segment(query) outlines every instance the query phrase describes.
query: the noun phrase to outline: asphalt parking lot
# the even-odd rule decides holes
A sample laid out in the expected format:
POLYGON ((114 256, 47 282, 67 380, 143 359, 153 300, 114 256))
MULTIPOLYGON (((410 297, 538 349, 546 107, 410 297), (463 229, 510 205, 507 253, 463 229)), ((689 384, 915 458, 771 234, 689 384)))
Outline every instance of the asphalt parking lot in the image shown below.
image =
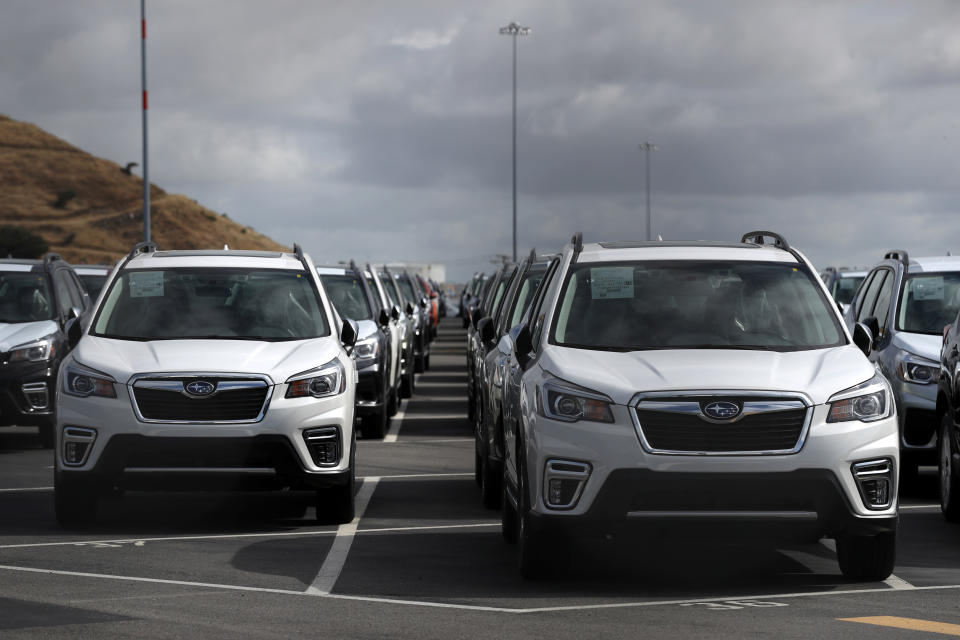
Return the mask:
POLYGON ((515 551, 500 538, 499 514, 483 509, 473 477, 473 440, 466 416, 464 338, 458 319, 448 319, 434 345, 431 370, 419 377, 415 397, 404 403, 385 440, 359 442, 358 520, 340 527, 316 526, 311 508, 298 495, 130 494, 103 504, 101 520, 87 529, 63 530, 54 522, 51 453, 38 448, 34 429, 0 429, 0 637, 291 637, 364 638, 579 637, 816 637, 885 638, 960 633, 960 528, 945 522, 939 512, 932 468, 901 497, 901 536, 895 576, 883 583, 847 583, 842 577, 828 543, 781 547, 711 544, 708 530, 693 544, 612 542, 605 547, 572 549, 568 574, 543 582, 523 582, 515 567, 515 551))

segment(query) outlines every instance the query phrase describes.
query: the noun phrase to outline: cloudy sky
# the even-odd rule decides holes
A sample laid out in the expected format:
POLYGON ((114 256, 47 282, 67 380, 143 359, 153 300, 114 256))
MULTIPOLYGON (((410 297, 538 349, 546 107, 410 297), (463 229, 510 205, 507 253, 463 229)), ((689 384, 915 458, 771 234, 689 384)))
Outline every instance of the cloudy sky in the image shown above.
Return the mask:
MULTIPOLYGON (((918 255, 960 250, 960 2, 845 2, 577 0, 311 0, 148 0, 151 180, 169 191, 183 193, 284 243, 301 242, 319 262, 344 258, 443 262, 451 279, 461 281, 497 253, 509 253, 511 240, 511 43, 497 29, 514 19, 534 30, 519 43, 519 252, 556 249, 578 229, 588 240, 642 238, 645 226, 644 156, 636 146, 648 138, 660 147, 652 156, 653 229, 665 239, 737 239, 747 229, 779 230, 818 264, 869 265, 893 245, 918 255)), ((121 163, 140 159, 139 3, 134 0, 4 0, 0 6, 0 113, 39 125, 82 148, 121 163)))

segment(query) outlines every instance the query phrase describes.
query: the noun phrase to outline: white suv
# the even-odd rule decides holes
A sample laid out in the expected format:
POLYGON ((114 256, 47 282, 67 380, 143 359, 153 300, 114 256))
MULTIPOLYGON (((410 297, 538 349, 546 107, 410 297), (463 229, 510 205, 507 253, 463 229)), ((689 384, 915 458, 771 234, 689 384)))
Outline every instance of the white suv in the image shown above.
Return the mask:
POLYGON ((738 243, 606 243, 583 245, 578 234, 564 250, 559 266, 548 273, 524 321, 505 338, 515 343, 505 382, 504 536, 519 542, 520 570, 527 576, 538 576, 566 556, 558 547, 566 535, 598 534, 661 535, 758 535, 804 539, 835 538, 841 571, 852 579, 884 579, 893 570, 897 524, 897 418, 889 384, 863 354, 872 337, 861 324, 851 338, 810 261, 775 233, 751 232, 738 243))
POLYGON ((114 489, 316 489, 318 521, 347 522, 354 518, 353 493, 355 472, 354 399, 357 373, 349 352, 356 340, 356 324, 348 320, 339 325, 310 259, 296 246, 293 254, 243 251, 157 251, 154 244, 140 244, 114 269, 86 333, 74 322, 67 334, 76 347, 60 368, 57 389, 55 501, 57 519, 64 524, 93 520, 100 495, 114 489))

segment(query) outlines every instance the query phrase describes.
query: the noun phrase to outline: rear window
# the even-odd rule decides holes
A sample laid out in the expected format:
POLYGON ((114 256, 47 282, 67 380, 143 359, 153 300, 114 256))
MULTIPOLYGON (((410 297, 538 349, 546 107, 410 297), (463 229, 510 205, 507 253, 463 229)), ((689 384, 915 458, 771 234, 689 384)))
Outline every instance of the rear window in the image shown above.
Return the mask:
POLYGON ((783 263, 709 261, 646 261, 633 263, 576 264, 567 277, 554 318, 551 341, 556 344, 580 348, 614 350, 687 349, 748 349, 786 351, 823 348, 846 343, 839 323, 819 285, 805 270, 783 263))

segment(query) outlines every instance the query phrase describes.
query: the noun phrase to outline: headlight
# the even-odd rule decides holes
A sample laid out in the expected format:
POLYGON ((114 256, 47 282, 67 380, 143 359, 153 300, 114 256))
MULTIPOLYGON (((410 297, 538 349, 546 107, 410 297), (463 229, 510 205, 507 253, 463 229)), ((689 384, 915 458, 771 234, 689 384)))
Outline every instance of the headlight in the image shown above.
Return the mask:
POLYGON ((327 397, 339 394, 345 390, 345 376, 343 366, 336 359, 320 367, 299 373, 287 380, 288 387, 285 397, 290 398, 306 397, 311 396, 315 398, 327 397))
POLYGON ((377 357, 379 350, 379 341, 377 337, 373 337, 359 341, 355 344, 352 355, 353 358, 358 361, 366 361, 375 359, 377 357))
POLYGON ((40 362, 48 360, 54 355, 55 348, 52 339, 45 338, 40 340, 14 348, 10 353, 9 362, 40 362))
POLYGON ((114 385, 115 380, 108 375, 72 361, 65 366, 63 380, 63 390, 66 394, 78 397, 86 397, 93 396, 115 398, 116 394, 114 385))
POLYGON ((541 415, 551 419, 567 422, 576 422, 581 420, 610 423, 614 422, 611 407, 612 401, 604 395, 555 378, 543 383, 538 392, 538 403, 541 415))
POLYGON ((935 383, 938 379, 940 369, 939 364, 928 360, 907 354, 900 358, 897 365, 897 374, 900 379, 909 382, 923 385, 935 383))
POLYGON ((888 417, 892 411, 891 393, 888 384, 881 374, 877 373, 871 380, 836 394, 829 400, 829 413, 827 419, 828 423, 858 420, 866 422, 871 422, 888 417))

